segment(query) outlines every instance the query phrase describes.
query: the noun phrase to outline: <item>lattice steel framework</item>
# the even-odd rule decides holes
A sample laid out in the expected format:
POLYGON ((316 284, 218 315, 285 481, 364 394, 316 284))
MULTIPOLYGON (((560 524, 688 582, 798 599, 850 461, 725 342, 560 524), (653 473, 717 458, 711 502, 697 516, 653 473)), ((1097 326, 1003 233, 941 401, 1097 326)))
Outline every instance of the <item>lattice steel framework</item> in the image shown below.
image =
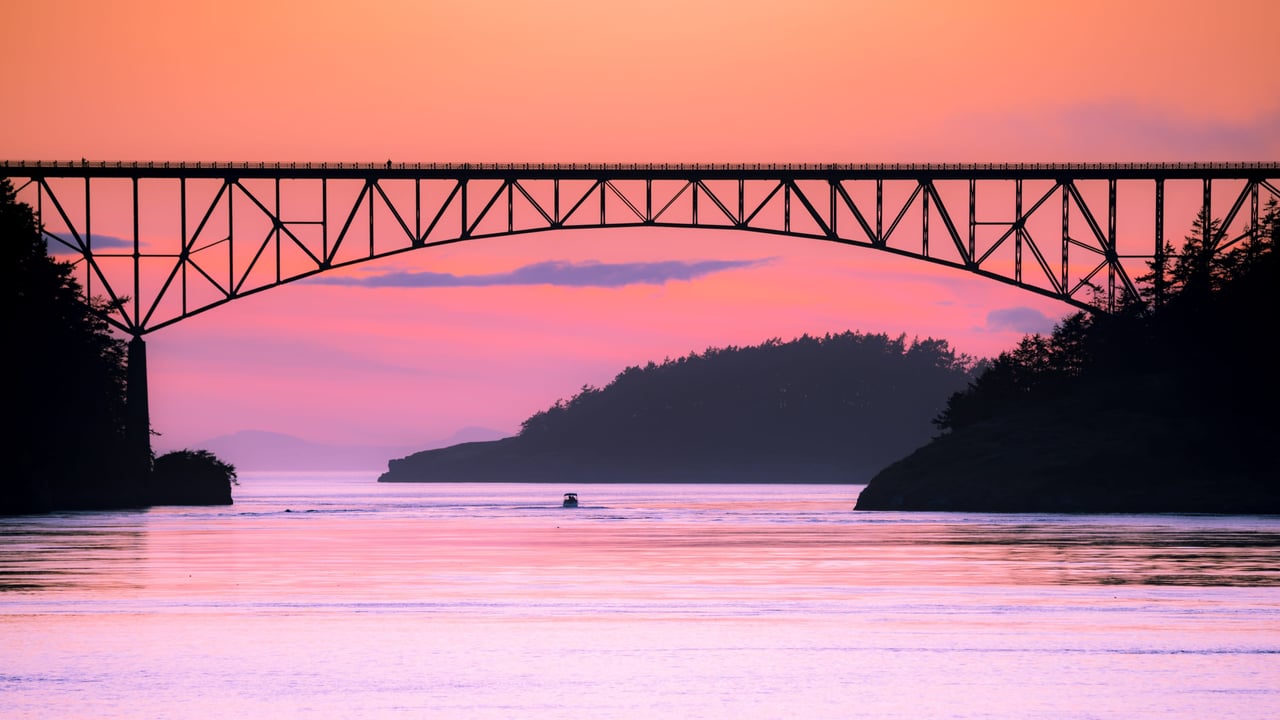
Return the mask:
MULTIPOLYGON (((485 238, 562 229, 663 228, 737 230, 835 242, 902 255, 970 272, 1091 310, 1107 312, 1138 291, 1138 277, 1163 264, 1171 183, 1192 187, 1177 198, 1192 209, 1177 216, 1180 234, 1200 209, 1223 222, 1205 245, 1226 250, 1255 232, 1265 205, 1280 197, 1280 163, 859 165, 773 165, 289 163, 0 162, 0 174, 12 178, 21 198, 36 209, 52 249, 71 256, 87 294, 112 301, 108 323, 136 338, 241 297, 330 271, 418 249, 485 238)), ((1154 275, 1154 293, 1159 297, 1163 278, 1154 275)))

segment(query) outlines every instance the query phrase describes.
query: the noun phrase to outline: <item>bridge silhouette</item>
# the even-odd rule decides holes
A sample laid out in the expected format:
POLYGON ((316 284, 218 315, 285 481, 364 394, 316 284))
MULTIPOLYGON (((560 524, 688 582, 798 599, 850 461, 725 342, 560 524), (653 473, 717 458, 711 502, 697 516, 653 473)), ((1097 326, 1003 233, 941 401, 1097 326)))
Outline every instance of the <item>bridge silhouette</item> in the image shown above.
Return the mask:
POLYGON ((144 335, 231 301, 316 275, 412 251, 459 242, 550 231, 634 228, 737 231, 832 242, 895 254, 989 278, 1092 312, 1107 313, 1140 296, 1137 278, 1155 270, 1148 294, 1158 303, 1163 295, 1167 216, 1176 205, 1180 232, 1200 213, 1221 221, 1213 233, 1205 226, 1204 247, 1223 252, 1257 233, 1264 204, 1280 200, 1280 163, 800 164, 499 164, 441 163, 95 162, 0 161, 0 176, 11 178, 21 200, 33 206, 52 254, 71 260, 87 297, 103 297, 103 318, 129 337, 129 393, 131 437, 150 452, 144 335))

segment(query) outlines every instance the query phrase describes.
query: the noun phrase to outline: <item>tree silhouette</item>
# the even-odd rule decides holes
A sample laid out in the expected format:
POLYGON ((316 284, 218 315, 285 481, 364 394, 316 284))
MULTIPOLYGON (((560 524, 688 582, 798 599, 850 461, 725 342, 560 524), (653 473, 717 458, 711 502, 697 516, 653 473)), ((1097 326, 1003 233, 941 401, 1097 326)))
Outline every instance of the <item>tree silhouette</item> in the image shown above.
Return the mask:
POLYGON ((1163 374, 1181 376, 1187 385, 1186 397, 1202 395, 1190 386, 1205 386, 1222 370, 1224 351, 1264 331, 1248 324, 1259 309, 1275 302, 1276 290, 1255 291, 1246 302, 1237 298, 1245 287, 1257 286, 1276 265, 1275 249, 1280 210, 1272 198, 1258 226, 1249 230, 1238 244, 1222 247, 1222 223, 1202 209, 1196 216, 1180 250, 1168 245, 1162 259, 1151 264, 1152 272, 1139 278, 1145 298, 1151 299, 1158 268, 1167 280, 1165 303, 1160 307, 1133 305, 1112 316, 1077 313, 1058 324, 1049 336, 1026 335, 1014 349, 1003 353, 963 391, 953 395, 934 423, 945 431, 965 427, 1002 415, 1025 403, 1043 401, 1079 390, 1082 383, 1104 384, 1158 367, 1163 374))
POLYGON ((1222 229, 1220 220, 1211 217, 1207 208, 1202 208, 1193 222, 1190 233, 1185 236, 1183 246, 1177 253, 1170 274, 1170 290, 1174 293, 1204 293, 1216 290, 1230 277, 1232 268, 1231 257, 1228 253, 1220 253, 1217 248, 1222 229))
POLYGON ((575 476, 615 482, 618 477, 663 478, 703 483, 713 476, 737 482, 853 482, 928 440, 931 430, 929 423, 950 393, 965 385, 977 361, 953 350, 945 340, 846 332, 818 337, 807 335, 785 342, 775 337, 756 346, 712 348, 675 359, 626 368, 602 389, 585 385, 568 400, 560 400, 526 419, 518 436, 486 445, 426 452, 391 462, 393 479, 456 480, 575 476))
POLYGON ((236 467, 221 460, 205 449, 185 449, 164 454, 156 458, 150 478, 150 499, 154 504, 188 505, 232 504, 231 486, 238 484, 236 467))
POLYGON ((70 264, 51 259, 30 207, 18 202, 10 180, 0 179, 0 248, 4 276, 0 279, 9 309, 7 333, 11 339, 9 357, 11 384, 6 435, 9 467, 0 500, 0 509, 9 511, 144 504, 141 478, 129 472, 124 451, 125 401, 125 347, 96 312, 104 309, 101 301, 86 303, 70 264))
POLYGON ((1000 355, 963 390, 952 395, 934 422, 943 432, 928 445, 877 474, 857 501, 858 509, 992 510, 997 511, 1280 512, 1280 459, 1273 451, 1275 434, 1280 431, 1280 376, 1275 372, 1272 329, 1267 320, 1280 313, 1280 208, 1271 200, 1257 226, 1237 238, 1224 238, 1221 221, 1199 212, 1183 247, 1143 278, 1145 299, 1162 270, 1169 281, 1163 303, 1134 303, 1113 314, 1077 314, 1062 321, 1048 336, 1028 335, 1015 348, 1000 355))

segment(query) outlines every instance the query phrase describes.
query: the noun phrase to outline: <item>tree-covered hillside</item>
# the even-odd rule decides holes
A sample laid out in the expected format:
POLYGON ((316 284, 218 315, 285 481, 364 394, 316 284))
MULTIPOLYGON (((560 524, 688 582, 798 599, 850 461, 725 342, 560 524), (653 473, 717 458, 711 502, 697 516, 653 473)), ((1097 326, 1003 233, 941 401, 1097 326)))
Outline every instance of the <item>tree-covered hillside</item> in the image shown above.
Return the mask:
POLYGON ((857 500, 857 509, 966 510, 1078 512, 1280 512, 1280 457, 1275 452, 1275 437, 1280 428, 1280 382, 1271 335, 1280 306, 1280 214, 1274 202, 1267 208, 1266 221, 1235 243, 1215 251, 1211 240, 1219 236, 1219 223, 1203 214, 1197 218, 1181 250, 1166 249, 1167 263, 1144 278, 1143 296, 1115 315, 1079 314, 1065 320, 1048 336, 1028 335, 1016 348, 999 356, 967 389, 952 396, 936 421, 945 434, 877 475, 857 500), (1168 279, 1156 292, 1158 276, 1168 279))
POLYGON ((390 462, 382 481, 538 481, 571 480, 579 482, 865 482, 871 473, 930 439, 930 421, 942 408, 946 398, 969 381, 976 361, 953 351, 946 341, 847 332, 823 337, 804 336, 788 342, 775 339, 756 346, 715 348, 673 360, 626 368, 603 388, 584 386, 578 394, 528 418, 515 438, 428 451, 390 462))

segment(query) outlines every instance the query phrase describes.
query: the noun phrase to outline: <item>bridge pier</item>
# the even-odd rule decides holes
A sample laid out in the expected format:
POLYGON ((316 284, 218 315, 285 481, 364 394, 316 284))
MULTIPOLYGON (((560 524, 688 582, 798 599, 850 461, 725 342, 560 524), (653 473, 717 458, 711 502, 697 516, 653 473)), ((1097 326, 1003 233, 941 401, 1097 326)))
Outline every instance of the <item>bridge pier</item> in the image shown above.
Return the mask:
POLYGON ((144 341, 140 335, 135 335, 128 344, 126 402, 126 418, 125 438, 128 454, 135 473, 136 482, 144 482, 150 472, 152 465, 152 453, 150 442, 149 404, 147 378, 146 346, 144 341))

